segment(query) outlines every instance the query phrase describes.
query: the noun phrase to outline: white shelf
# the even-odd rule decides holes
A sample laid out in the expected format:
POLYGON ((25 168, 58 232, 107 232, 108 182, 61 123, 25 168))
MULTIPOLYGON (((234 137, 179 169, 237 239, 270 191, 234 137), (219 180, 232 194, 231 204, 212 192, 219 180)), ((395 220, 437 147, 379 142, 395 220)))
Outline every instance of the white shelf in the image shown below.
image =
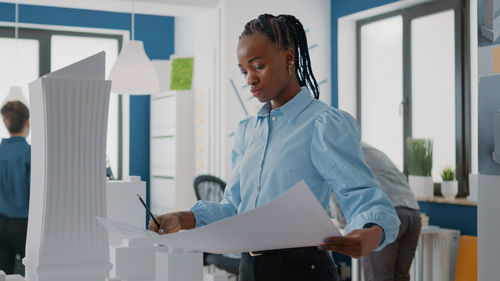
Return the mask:
MULTIPOLYGON (((195 203, 195 196, 193 186, 194 172, 194 94, 192 90, 176 91, 170 91, 162 89, 162 93, 151 97, 151 115, 150 162, 151 166, 150 183, 150 200, 153 213, 158 214, 170 211, 189 209, 195 203)), ((160 79, 166 78, 165 66, 169 62, 156 60, 152 62, 157 69, 160 79)), ((167 87, 168 83, 160 81, 161 87, 167 87)))

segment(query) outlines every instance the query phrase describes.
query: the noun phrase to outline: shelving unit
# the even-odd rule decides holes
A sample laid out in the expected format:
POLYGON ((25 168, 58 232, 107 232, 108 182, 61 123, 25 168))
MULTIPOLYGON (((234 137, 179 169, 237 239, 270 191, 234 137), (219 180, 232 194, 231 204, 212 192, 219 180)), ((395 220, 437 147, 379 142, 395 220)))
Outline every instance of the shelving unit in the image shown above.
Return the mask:
MULTIPOLYGON (((151 129, 150 164, 151 168, 150 183, 150 201, 153 214, 158 214, 178 210, 188 210, 195 202, 193 183, 195 173, 194 164, 194 92, 190 90, 176 91, 165 90, 160 93, 151 97, 151 129)), ((160 89, 168 89, 170 82, 166 77, 171 76, 166 71, 169 61, 153 61, 160 78, 160 89)))

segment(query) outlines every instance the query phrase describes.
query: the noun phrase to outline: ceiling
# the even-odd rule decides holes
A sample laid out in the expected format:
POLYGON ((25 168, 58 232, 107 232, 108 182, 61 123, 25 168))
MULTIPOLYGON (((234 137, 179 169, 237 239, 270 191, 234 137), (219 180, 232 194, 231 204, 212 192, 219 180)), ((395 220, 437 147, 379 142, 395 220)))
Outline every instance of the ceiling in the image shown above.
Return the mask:
POLYGON ((220 1, 221 0, 127 0, 131 2, 132 2, 151 3, 165 4, 172 5, 186 6, 201 7, 216 7, 220 1))
POLYGON ((155 15, 174 16, 192 16, 210 9, 218 7, 221 0, 0 0, 0 1, 13 3, 39 5, 46 6, 54 6, 68 8, 86 9, 128 13, 134 11, 138 13, 155 15))

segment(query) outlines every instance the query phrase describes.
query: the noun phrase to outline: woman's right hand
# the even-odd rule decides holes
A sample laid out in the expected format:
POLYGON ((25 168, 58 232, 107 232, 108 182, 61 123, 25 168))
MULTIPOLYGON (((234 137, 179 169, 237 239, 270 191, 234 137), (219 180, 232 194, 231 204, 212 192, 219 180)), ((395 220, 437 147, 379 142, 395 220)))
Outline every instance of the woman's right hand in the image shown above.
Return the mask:
POLYGON ((190 229, 194 228, 196 223, 195 218, 193 213, 189 211, 185 212, 177 212, 167 213, 156 217, 157 221, 161 224, 159 228, 154 221, 150 218, 149 229, 152 231, 162 234, 174 233, 179 231, 182 229, 190 229))

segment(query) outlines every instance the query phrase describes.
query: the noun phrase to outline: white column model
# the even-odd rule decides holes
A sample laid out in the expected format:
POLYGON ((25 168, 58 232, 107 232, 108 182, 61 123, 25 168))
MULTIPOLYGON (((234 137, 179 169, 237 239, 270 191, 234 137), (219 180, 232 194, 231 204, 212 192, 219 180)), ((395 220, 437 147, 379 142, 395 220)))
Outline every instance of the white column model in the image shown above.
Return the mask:
POLYGON ((60 70, 44 76, 29 84, 32 115, 32 148, 31 187, 26 257, 23 262, 26 266, 26 281, 103 281, 109 274, 110 268, 107 236, 104 229, 96 220, 96 216, 106 217, 105 162, 107 119, 111 81, 104 81, 104 72, 105 54, 102 52, 60 70))
POLYGON ((481 35, 489 40, 493 42, 500 36, 500 0, 484 0, 483 5, 483 23, 481 27, 481 35))

